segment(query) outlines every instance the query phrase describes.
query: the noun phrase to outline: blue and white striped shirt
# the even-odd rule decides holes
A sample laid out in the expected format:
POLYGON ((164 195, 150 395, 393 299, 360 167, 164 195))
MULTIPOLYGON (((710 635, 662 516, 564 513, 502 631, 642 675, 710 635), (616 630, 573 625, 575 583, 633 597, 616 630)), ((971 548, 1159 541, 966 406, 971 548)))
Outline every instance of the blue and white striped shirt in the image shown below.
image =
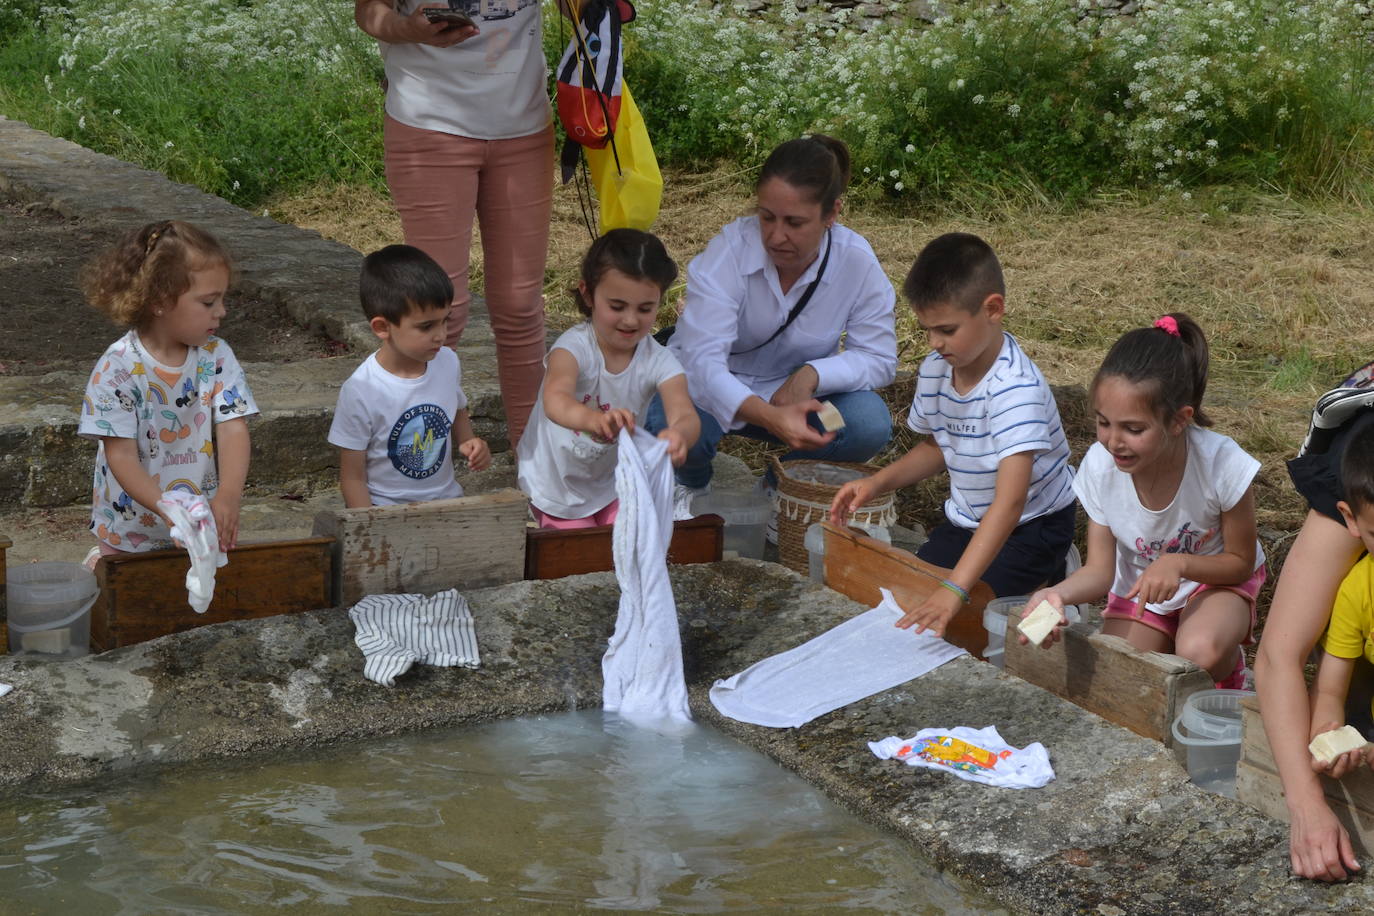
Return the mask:
POLYGON ((1070 453, 1053 395, 1038 367, 1021 349, 1012 336, 1004 332, 1004 343, 995 363, 975 387, 962 396, 954 390, 951 367, 934 351, 921 363, 908 425, 916 433, 932 435, 943 455, 950 478, 951 494, 944 507, 949 522, 964 528, 976 528, 994 498, 998 464, 1008 456, 1029 451, 1035 453, 1028 493, 1019 524, 1055 512, 1073 503, 1073 471, 1069 464, 1070 453))

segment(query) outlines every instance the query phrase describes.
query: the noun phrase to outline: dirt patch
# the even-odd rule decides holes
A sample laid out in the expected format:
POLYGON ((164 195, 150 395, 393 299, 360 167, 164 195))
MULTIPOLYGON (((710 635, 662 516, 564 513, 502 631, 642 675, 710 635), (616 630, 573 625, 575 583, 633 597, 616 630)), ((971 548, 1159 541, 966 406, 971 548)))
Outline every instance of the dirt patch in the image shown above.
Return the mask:
MULTIPOLYGON (((37 375, 55 370, 86 370, 123 331, 85 302, 76 281, 81 266, 116 241, 126 227, 66 217, 40 202, 22 202, 0 194, 0 305, 4 318, 4 334, 0 341, 0 375, 37 375)), ((316 337, 294 323, 278 306, 231 290, 226 303, 228 313, 220 332, 242 362, 284 362, 310 357, 338 355, 348 349, 340 342, 316 337)))

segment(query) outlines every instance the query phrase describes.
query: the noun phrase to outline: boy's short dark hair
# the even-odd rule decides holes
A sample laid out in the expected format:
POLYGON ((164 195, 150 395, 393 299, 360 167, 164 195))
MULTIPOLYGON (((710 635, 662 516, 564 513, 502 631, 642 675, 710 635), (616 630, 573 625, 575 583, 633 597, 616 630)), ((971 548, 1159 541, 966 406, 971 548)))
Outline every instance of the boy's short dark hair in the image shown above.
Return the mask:
POLYGON ((410 245, 393 244, 367 255, 364 259, 360 275, 360 300, 366 318, 382 317, 391 325, 399 324, 404 316, 413 310, 451 306, 454 293, 452 282, 442 268, 429 255, 410 245))
POLYGON ((928 243, 918 256, 903 285, 903 293, 915 310, 920 311, 947 303, 971 313, 977 311, 991 293, 1005 295, 1005 285, 1000 264, 991 247, 976 235, 956 232, 943 235, 928 243))
POLYGON ((1341 463, 1341 476, 1345 499, 1353 514, 1358 514, 1367 507, 1374 507, 1374 424, 1369 424, 1356 433, 1346 444, 1341 463))

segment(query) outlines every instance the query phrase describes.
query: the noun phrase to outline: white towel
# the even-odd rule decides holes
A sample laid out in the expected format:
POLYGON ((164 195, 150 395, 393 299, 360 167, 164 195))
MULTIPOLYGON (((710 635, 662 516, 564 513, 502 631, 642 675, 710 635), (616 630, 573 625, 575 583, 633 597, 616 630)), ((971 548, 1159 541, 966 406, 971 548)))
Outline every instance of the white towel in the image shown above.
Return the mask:
POLYGON ((186 578, 189 604, 196 613, 204 613, 212 601, 215 584, 216 569, 227 564, 227 557, 219 550, 216 524, 208 502, 203 495, 168 489, 158 500, 158 506, 172 522, 171 536, 184 546, 190 556, 190 566, 186 578))
POLYGON ((417 662, 441 667, 456 666, 475 668, 481 664, 473 620, 466 599, 453 588, 430 597, 414 594, 366 596, 348 611, 356 629, 355 642, 365 657, 364 677, 385 686, 394 686, 395 679, 417 662))
POLYGON ((736 720, 771 727, 797 727, 838 708, 913 679, 965 653, 932 633, 894 628, 894 623, 903 613, 888 590, 880 589, 883 601, 876 607, 835 627, 796 648, 762 660, 730 678, 717 681, 710 690, 710 700, 721 713, 736 720))
POLYGON ((618 435, 618 460, 615 473, 619 507, 613 530, 613 563, 621 591, 616 624, 603 660, 603 708, 632 720, 664 720, 690 721, 676 608, 667 574, 666 555, 672 534, 673 478, 666 443, 639 428, 631 433, 623 428, 618 435))
POLYGON ((993 725, 979 730, 963 726, 948 729, 928 728, 907 739, 889 737, 868 745, 875 755, 882 759, 900 759, 912 766, 944 770, 962 779, 999 787, 1019 789, 1041 787, 1056 778, 1045 748, 1038 741, 1020 749, 1007 745, 993 725))

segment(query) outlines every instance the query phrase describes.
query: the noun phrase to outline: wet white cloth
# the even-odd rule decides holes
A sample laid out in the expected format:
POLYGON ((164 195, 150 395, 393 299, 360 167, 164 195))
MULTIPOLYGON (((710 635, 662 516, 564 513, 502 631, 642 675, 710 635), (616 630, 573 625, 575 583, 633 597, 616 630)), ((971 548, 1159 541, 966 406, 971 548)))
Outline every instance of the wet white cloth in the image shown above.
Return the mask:
POLYGON ((441 667, 458 666, 476 668, 481 664, 473 619, 466 599, 454 588, 428 597, 412 594, 366 596, 348 611, 356 628, 355 643, 365 656, 364 677, 387 687, 394 686, 395 678, 409 670, 416 662, 441 667))
POLYGON ((999 787, 1019 789, 1041 787, 1056 778, 1045 748, 1037 741, 1020 750, 1007 744, 993 725, 979 730, 961 726, 947 729, 928 728, 907 739, 892 737, 869 743, 870 750, 881 759, 899 759, 912 766, 944 770, 962 779, 999 787))
POLYGON ((613 528, 614 567, 621 592, 616 624, 603 660, 603 707, 630 720, 668 720, 690 721, 675 603, 667 574, 666 554, 672 534, 673 476, 666 443, 637 427, 632 433, 622 428, 618 436, 618 460, 615 473, 619 509, 613 528))
POLYGON ((880 589, 883 600, 876 607, 835 627, 796 648, 763 660, 728 679, 717 681, 710 690, 710 700, 721 713, 739 721, 771 727, 795 727, 848 704, 909 681, 966 652, 927 631, 919 634, 912 629, 896 629, 893 623, 904 614, 887 589, 880 589))
POLYGON ((0 698, 11 692, 13 688, 12 685, 0 683, 0 698))
POLYGON ((190 556, 190 566, 185 580, 189 604, 196 613, 205 613, 213 598, 216 569, 227 564, 227 556, 219 550, 216 524, 208 502, 203 495, 177 490, 168 490, 158 501, 158 507, 172 523, 171 534, 174 540, 184 546, 190 556))

